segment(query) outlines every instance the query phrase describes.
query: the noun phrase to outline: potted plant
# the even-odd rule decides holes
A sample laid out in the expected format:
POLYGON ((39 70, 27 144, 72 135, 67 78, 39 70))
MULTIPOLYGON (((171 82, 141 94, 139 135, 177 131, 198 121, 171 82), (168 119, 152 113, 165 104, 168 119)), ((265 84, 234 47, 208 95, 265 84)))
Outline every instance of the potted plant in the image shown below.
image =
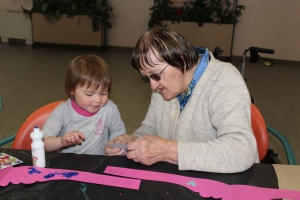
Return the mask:
POLYGON ((160 26, 167 27, 174 30, 182 35, 190 42, 194 45, 206 46, 208 48, 212 51, 214 47, 220 47, 224 52, 224 56, 231 56, 234 25, 238 22, 238 20, 246 6, 242 5, 238 5, 236 0, 154 0, 154 6, 150 8, 150 19, 148 25, 149 29, 160 26))
POLYGON ((179 1, 173 0, 154 0, 154 6, 150 8, 151 11, 149 24, 147 25, 151 28, 158 26, 163 26, 162 21, 172 21, 172 23, 180 23, 181 21, 190 22, 196 22, 200 27, 205 23, 232 24, 236 24, 242 12, 246 7, 243 5, 237 5, 237 0, 233 0, 233 2, 230 0, 183 0, 179 1), (174 6, 175 2, 182 2, 182 6, 174 6))
POLYGON ((58 43, 69 44, 74 44, 85 45, 101 45, 102 43, 90 41, 86 43, 82 42, 85 38, 90 40, 92 36, 98 39, 102 38, 99 35, 108 28, 112 28, 111 22, 112 8, 106 0, 32 0, 32 8, 29 10, 22 8, 25 16, 29 17, 32 21, 33 37, 34 42, 58 43), (57 36, 62 36, 62 41, 54 39, 53 42, 49 38, 51 34, 57 36), (67 27, 72 24, 79 27, 79 29, 76 37, 69 34, 76 34, 77 30, 73 27, 67 27), (87 34, 87 27, 90 27, 88 31, 95 32, 90 35, 85 35, 87 34), (73 37, 75 41, 68 41, 73 37), (80 33, 80 28, 83 32, 80 33), (82 34, 87 36, 83 37, 82 34), (89 22, 89 25, 85 24, 89 22))

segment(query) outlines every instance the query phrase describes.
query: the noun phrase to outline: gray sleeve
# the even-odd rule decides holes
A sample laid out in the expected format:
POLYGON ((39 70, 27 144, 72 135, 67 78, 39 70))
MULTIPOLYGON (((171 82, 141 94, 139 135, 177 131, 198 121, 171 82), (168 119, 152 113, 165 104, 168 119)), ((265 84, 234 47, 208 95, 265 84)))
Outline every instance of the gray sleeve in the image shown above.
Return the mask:
POLYGON ((44 138, 51 136, 55 137, 59 136, 59 134, 61 130, 64 123, 64 115, 67 114, 67 102, 63 102, 54 109, 54 110, 49 116, 47 120, 42 129, 43 135, 44 133, 44 138))
POLYGON ((139 138, 140 137, 147 134, 150 135, 157 135, 157 133, 155 125, 155 109, 156 95, 153 91, 151 99, 151 103, 150 103, 145 119, 142 121, 141 126, 132 134, 139 138))
POLYGON ((122 134, 125 134, 126 132, 125 126, 123 121, 122 121, 120 113, 118 107, 114 104, 112 104, 112 111, 109 118, 110 120, 109 133, 110 131, 109 140, 112 140, 116 137, 122 134))
MULTIPOLYGON (((215 87, 211 90, 208 102, 211 118, 211 122, 217 131, 217 138, 211 141, 198 143, 194 142, 178 142, 178 164, 180 170, 197 170, 224 173, 232 173, 246 170, 252 166, 254 162, 258 162, 256 141, 251 126, 250 99, 250 95, 247 89, 244 81, 240 75, 236 75, 233 73, 226 73, 219 76, 220 80, 216 83, 215 87)), ((226 66, 224 70, 226 71, 226 66)))

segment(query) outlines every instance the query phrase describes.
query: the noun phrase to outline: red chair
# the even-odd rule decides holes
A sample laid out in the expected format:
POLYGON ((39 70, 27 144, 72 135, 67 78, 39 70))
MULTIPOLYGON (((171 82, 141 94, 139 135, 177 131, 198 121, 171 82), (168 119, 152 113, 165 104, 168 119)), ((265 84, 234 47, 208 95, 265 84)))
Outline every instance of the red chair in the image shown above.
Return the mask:
POLYGON ((267 153, 268 149, 268 133, 267 129, 266 124, 262 115, 258 109, 254 104, 251 104, 251 119, 252 127, 257 143, 258 148, 259 158, 260 161, 264 159, 267 153))
POLYGON ((23 123, 16 135, 11 136, 3 141, 0 146, 1 146, 11 141, 13 141, 12 149, 20 149, 31 150, 31 145, 32 141, 30 137, 30 133, 32 132, 34 127, 36 126, 40 127, 41 130, 42 128, 49 116, 56 107, 57 106, 61 103, 65 101, 66 100, 60 100, 62 101, 57 101, 46 105, 38 109, 31 114, 23 123))
POLYGON ((262 161, 266 156, 269 149, 268 148, 268 133, 272 134, 279 139, 283 146, 284 147, 288 163, 288 164, 292 165, 296 165, 296 162, 292 148, 288 140, 280 133, 274 129, 269 126, 267 126, 262 115, 258 109, 254 104, 251 104, 251 119, 252 127, 257 143, 259 156, 259 160, 262 161))

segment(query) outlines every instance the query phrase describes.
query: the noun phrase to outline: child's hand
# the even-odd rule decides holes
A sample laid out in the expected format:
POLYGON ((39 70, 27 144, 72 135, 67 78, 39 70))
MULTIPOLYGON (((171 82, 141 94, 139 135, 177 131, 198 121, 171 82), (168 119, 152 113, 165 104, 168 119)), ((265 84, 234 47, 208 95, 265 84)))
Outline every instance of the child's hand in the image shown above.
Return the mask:
POLYGON ((83 134, 81 132, 77 131, 71 131, 67 133, 61 138, 61 143, 63 147, 72 145, 76 145, 76 144, 80 145, 85 138, 83 134))

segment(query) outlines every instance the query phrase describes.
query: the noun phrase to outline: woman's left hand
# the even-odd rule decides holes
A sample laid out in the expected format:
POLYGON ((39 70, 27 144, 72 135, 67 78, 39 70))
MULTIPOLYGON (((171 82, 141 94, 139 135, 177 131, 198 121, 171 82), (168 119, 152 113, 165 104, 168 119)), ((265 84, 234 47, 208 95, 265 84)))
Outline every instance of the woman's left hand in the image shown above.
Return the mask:
MULTIPOLYGON (((137 139, 138 138, 133 135, 123 134, 116 137, 116 138, 112 140, 107 142, 107 144, 119 144, 117 143, 127 144, 137 139)), ((105 147, 105 149, 106 155, 111 156, 122 155, 126 155, 127 151, 126 150, 112 147, 105 147)))
POLYGON ((177 161, 177 142, 175 141, 170 141, 165 139, 161 137, 150 135, 146 135, 128 144, 127 149, 128 147, 127 158, 132 159, 136 162, 139 162, 143 164, 148 166, 160 161, 165 161, 170 162, 170 160, 174 160, 174 155, 175 157, 175 161, 177 161), (173 153, 169 151, 174 149, 173 153))

